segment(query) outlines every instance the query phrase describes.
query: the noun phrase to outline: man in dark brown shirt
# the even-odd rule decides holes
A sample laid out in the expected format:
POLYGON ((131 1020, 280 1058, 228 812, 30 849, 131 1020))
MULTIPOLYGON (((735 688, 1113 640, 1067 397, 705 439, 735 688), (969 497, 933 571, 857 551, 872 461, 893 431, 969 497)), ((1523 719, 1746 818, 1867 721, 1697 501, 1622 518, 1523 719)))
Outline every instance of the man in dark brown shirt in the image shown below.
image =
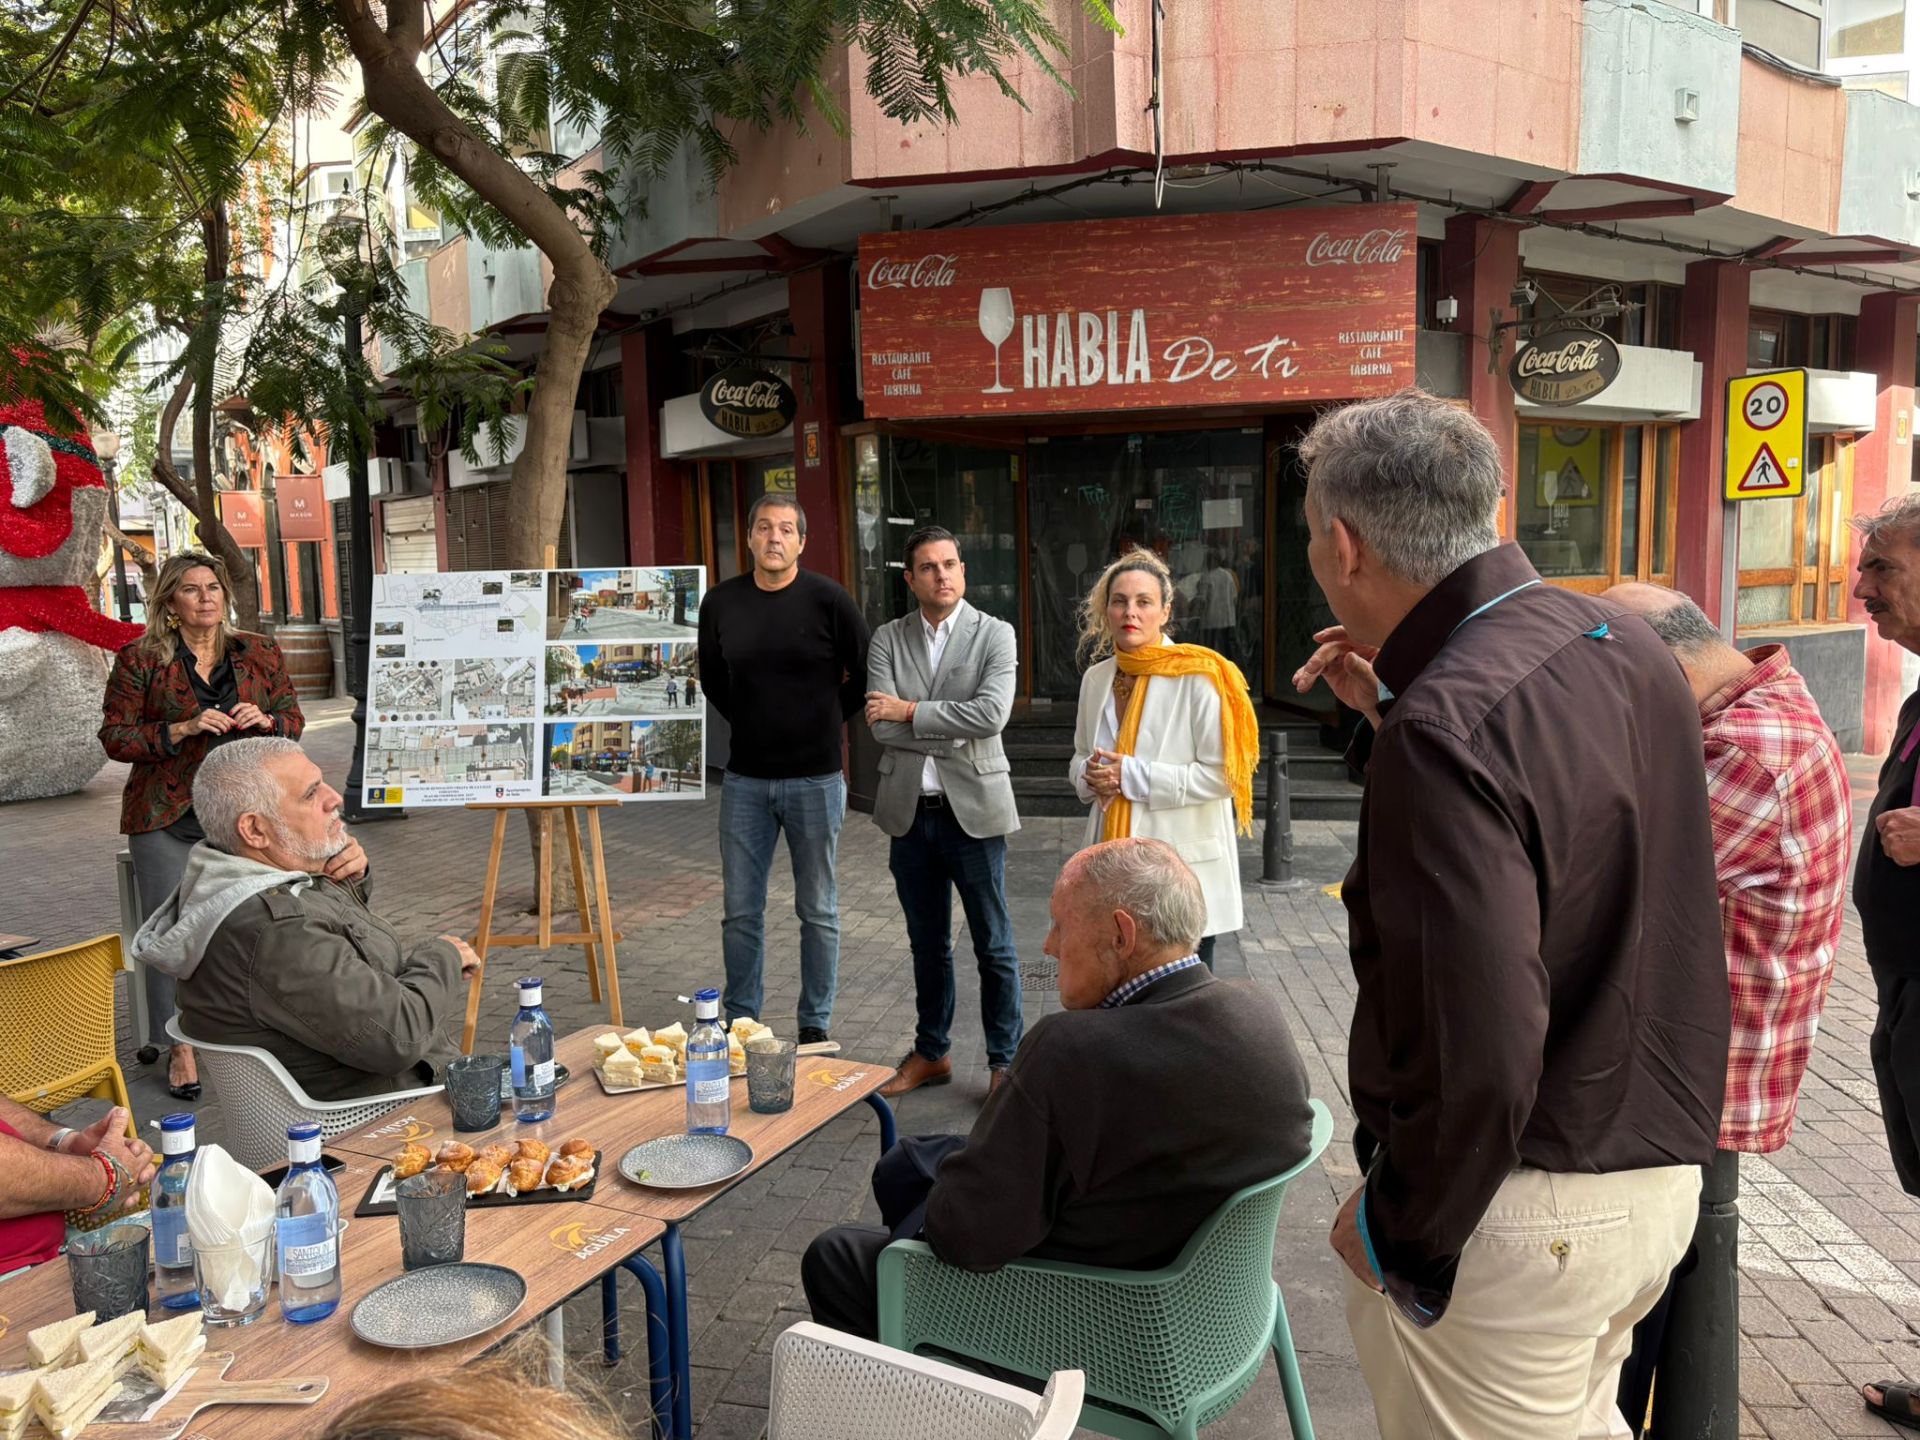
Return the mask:
POLYGON ((1358 989, 1348 1057, 1364 1181, 1341 1210, 1332 1238, 1352 1272, 1348 1315, 1385 1438, 1622 1435, 1612 1401, 1633 1324, 1655 1302, 1694 1229, 1701 1166, 1714 1157, 1729 1042, 1729 1009, 1697 708, 1673 656, 1637 616, 1542 581, 1518 547, 1499 543, 1499 452, 1476 418, 1415 390, 1324 415, 1304 442, 1311 566, 1339 621, 1295 680, 1303 690, 1319 675, 1372 721, 1353 757, 1367 772, 1356 860, 1343 887, 1358 989))

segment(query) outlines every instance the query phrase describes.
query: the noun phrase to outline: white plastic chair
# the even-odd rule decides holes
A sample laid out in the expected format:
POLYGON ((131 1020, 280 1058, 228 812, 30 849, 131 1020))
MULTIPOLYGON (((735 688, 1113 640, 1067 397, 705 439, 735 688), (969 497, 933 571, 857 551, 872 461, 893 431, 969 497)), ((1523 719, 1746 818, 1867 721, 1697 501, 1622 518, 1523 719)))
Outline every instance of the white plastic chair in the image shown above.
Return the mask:
POLYGON ((287 1126, 308 1121, 321 1125, 323 1140, 361 1127, 398 1106, 444 1091, 442 1084, 333 1102, 309 1098, 274 1055, 257 1047, 215 1044, 190 1037, 181 1029, 178 1015, 170 1018, 165 1029, 173 1042, 193 1046, 206 1085, 219 1099, 227 1152, 246 1168, 261 1170, 285 1163, 287 1126))
POLYGON ((1067 1440, 1076 1427, 1084 1397, 1085 1376, 1078 1370, 1056 1372, 1040 1395, 950 1365, 912 1355, 809 1322, 799 1322, 784 1331, 775 1344, 767 1440, 1049 1440, 1067 1440))

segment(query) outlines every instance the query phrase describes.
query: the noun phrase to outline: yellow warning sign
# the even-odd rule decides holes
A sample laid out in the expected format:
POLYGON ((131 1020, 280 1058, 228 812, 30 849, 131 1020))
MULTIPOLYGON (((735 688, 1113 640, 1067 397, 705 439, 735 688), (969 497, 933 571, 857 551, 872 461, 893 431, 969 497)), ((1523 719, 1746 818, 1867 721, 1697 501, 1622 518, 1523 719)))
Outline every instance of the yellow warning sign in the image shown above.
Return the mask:
POLYGON ((1733 378, 1728 383, 1724 485, 1725 499, 1732 501, 1798 496, 1804 492, 1807 460, 1807 371, 1793 368, 1733 378))

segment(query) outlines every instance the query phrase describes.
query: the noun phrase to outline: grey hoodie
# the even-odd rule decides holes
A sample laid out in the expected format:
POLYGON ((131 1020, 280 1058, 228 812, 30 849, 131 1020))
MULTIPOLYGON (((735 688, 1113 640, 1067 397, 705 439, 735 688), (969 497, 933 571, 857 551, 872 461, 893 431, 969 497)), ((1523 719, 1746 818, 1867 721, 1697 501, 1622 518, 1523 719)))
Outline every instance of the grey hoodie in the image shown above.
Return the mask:
POLYGON ((313 876, 305 872, 283 870, 221 850, 204 840, 191 849, 179 888, 141 925, 133 943, 133 958, 182 981, 198 968, 206 946, 222 923, 245 901, 271 890, 287 886, 294 895, 313 883, 313 876))

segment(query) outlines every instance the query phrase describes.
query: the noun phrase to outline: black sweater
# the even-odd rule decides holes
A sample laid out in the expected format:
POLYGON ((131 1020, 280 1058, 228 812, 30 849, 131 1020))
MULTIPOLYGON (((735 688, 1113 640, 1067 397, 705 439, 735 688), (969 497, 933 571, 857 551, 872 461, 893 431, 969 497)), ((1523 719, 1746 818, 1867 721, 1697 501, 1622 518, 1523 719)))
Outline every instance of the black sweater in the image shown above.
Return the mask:
POLYGON ((864 705, 869 628, 844 588, 821 575, 803 570, 784 589, 763 591, 750 573, 717 584, 701 601, 699 631, 699 680, 708 704, 726 718, 732 728, 728 770, 752 778, 783 779, 839 773, 842 768, 842 727, 864 705))
POLYGON ((1894 740, 1879 777, 1879 788, 1869 813, 1853 879, 1853 901, 1861 917, 1863 937, 1869 965, 1876 975, 1920 976, 1920 866, 1901 867, 1886 855, 1875 823, 1882 812, 1911 806, 1920 752, 1903 761, 1899 756, 1916 724, 1920 724, 1920 690, 1904 702, 1896 724, 1894 740))
POLYGON ((1153 1269, 1170 1261, 1201 1224, 1234 1192, 1288 1170, 1307 1153, 1311 1129, 1307 1077, 1278 999, 1249 983, 1219 981, 1197 967, 1161 979, 1118 1008, 1058 1012, 1029 1029, 1004 1087, 990 1098, 965 1147, 943 1161, 928 1202, 924 1234, 941 1259, 968 1270, 989 1271, 1027 1255, 1113 1268, 1153 1269))

